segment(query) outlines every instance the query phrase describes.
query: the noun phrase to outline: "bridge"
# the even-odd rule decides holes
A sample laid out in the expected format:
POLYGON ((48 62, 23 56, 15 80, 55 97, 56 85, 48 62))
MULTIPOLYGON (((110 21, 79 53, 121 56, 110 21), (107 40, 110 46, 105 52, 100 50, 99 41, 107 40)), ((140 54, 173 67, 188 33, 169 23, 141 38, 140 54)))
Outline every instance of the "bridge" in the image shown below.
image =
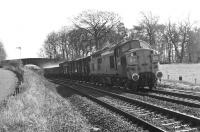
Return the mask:
POLYGON ((58 64, 64 62, 63 60, 52 59, 46 58, 23 58, 21 59, 16 59, 8 60, 4 60, 0 63, 5 63, 14 61, 17 62, 17 61, 20 62, 20 60, 22 64, 25 65, 34 65, 38 66, 42 68, 45 68, 52 67, 60 65, 58 64))

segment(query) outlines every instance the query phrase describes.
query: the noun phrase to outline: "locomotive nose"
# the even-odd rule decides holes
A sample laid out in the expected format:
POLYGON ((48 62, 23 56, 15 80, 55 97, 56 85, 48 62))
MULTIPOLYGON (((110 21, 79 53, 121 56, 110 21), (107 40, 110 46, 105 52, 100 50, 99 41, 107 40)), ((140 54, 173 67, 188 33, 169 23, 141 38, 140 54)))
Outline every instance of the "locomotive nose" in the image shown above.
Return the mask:
POLYGON ((160 79, 161 77, 162 79, 163 73, 161 71, 157 71, 156 76, 156 77, 160 79))
POLYGON ((134 81, 138 81, 139 79, 139 75, 135 73, 132 74, 132 78, 134 81))

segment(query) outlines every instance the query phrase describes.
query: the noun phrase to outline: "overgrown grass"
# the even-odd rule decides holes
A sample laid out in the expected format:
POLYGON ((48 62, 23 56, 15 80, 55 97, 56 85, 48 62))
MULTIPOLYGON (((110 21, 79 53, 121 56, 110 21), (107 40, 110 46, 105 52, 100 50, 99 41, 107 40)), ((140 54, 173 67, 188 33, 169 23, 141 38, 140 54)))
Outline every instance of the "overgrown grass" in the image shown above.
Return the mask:
POLYGON ((37 73, 38 73, 38 74, 43 76, 44 74, 44 70, 38 66, 29 64, 30 65, 25 65, 25 67, 37 73))
POLYGON ((53 132, 57 131, 62 132, 68 131, 69 132, 86 132, 90 130, 90 125, 87 124, 87 119, 83 117, 80 113, 74 110, 69 102, 57 94, 44 87, 44 78, 33 72, 29 70, 25 69, 24 72, 24 81, 21 87, 26 90, 16 96, 11 96, 0 105, 4 106, 0 111, 0 131, 3 132, 53 132))

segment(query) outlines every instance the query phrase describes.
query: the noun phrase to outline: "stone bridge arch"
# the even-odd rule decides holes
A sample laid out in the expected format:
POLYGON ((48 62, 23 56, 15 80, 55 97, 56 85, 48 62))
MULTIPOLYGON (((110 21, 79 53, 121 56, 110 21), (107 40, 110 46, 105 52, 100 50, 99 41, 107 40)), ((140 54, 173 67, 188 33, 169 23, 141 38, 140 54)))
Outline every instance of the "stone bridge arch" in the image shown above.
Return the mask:
POLYGON ((23 64, 23 65, 27 65, 32 64, 30 65, 35 65, 41 68, 45 68, 53 66, 59 66, 59 62, 60 63, 64 61, 54 59, 42 58, 28 58, 24 59, 21 59, 21 60, 23 64))

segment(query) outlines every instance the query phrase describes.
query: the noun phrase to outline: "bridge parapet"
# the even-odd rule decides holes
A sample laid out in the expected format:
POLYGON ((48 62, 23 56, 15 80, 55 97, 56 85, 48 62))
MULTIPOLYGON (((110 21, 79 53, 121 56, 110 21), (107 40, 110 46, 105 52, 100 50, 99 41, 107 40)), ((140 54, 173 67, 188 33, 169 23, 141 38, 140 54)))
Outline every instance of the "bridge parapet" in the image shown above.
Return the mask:
POLYGON ((44 68, 49 67, 54 65, 58 65, 57 66, 61 63, 65 61, 63 60, 52 59, 44 58, 22 58, 24 59, 19 59, 7 60, 3 60, 1 63, 1 64, 8 63, 13 61, 21 63, 24 65, 30 65, 28 64, 39 66, 40 68, 44 68))

